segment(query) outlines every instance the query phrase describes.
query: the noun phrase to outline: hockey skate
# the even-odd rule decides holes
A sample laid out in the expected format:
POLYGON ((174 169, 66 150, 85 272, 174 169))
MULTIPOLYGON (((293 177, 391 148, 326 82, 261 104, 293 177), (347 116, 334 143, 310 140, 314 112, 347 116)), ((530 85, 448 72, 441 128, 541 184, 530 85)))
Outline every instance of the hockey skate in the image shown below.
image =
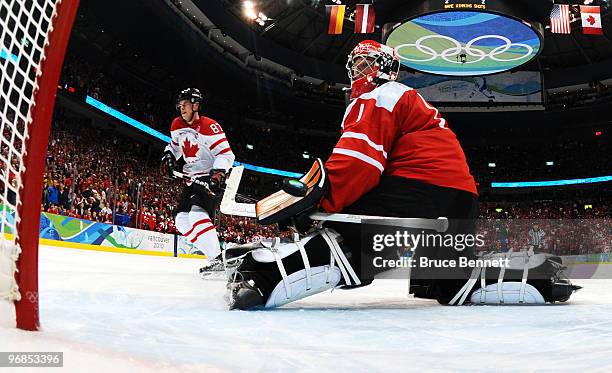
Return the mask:
POLYGON ((200 268, 199 271, 200 277, 203 279, 222 278, 225 272, 225 268, 222 260, 218 257, 213 259, 209 260, 208 264, 200 268))

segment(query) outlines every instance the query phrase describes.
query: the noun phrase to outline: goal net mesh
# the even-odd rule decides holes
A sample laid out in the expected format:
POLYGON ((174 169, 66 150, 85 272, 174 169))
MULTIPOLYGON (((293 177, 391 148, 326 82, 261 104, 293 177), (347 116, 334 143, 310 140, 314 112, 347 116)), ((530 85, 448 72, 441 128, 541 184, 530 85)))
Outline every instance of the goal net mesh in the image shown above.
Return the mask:
POLYGON ((33 126, 32 114, 36 104, 35 98, 42 73, 41 65, 45 58, 45 52, 61 0, 1 0, 0 5, 0 182, 0 269, 0 300, 16 301, 29 294, 21 294, 15 279, 16 264, 21 252, 18 229, 20 222, 18 207, 27 196, 21 195, 24 175, 27 171, 25 165, 26 145, 33 126))

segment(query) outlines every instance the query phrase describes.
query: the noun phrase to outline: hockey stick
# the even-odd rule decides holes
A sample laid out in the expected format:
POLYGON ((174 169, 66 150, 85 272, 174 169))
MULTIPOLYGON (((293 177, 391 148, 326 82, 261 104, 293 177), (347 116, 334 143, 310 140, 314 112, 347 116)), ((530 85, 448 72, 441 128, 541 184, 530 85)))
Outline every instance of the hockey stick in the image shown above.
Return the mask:
MULTIPOLYGON (((180 179, 188 180, 209 190, 211 194, 216 195, 210 191, 210 186, 208 182, 200 180, 201 179, 191 177, 186 174, 182 173, 179 171, 173 170, 173 176, 177 178, 182 178, 180 179)), ((243 199, 256 203, 258 201, 254 198, 253 198, 237 193, 234 195, 237 196, 243 199)), ((221 188, 220 191, 225 191, 226 188, 221 188)))
MULTIPOLYGON (((448 218, 431 219, 411 218, 399 218, 376 216, 341 214, 332 214, 316 212, 310 215, 310 219, 321 221, 331 221, 360 224, 366 222, 382 225, 408 228, 427 229, 434 230, 438 232, 445 232, 448 228, 448 218)), ((236 194, 244 170, 243 166, 233 167, 231 174, 226 181, 226 186, 220 208, 221 213, 228 215, 244 216, 256 218, 256 213, 255 204, 239 203, 235 201, 236 194)))
MULTIPOLYGON (((172 173, 174 177, 180 178, 186 180, 188 180, 210 191, 210 187, 208 182, 203 181, 196 178, 193 178, 183 173, 173 169, 172 173)), ((211 193, 214 195, 214 193, 210 192, 211 193)))

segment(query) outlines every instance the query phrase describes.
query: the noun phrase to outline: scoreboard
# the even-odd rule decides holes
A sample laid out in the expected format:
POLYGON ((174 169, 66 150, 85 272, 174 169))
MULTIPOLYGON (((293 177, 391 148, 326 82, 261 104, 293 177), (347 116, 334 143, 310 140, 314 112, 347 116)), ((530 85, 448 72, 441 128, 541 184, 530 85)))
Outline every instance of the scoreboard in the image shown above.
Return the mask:
POLYGON ((521 1, 481 0, 435 0, 421 2, 395 14, 396 20, 391 19, 383 28, 383 42, 396 49, 403 65, 410 70, 431 74, 450 76, 481 76, 514 70, 534 60, 543 48, 543 29, 540 23, 527 21, 528 17, 524 12, 530 9, 517 6, 521 1))

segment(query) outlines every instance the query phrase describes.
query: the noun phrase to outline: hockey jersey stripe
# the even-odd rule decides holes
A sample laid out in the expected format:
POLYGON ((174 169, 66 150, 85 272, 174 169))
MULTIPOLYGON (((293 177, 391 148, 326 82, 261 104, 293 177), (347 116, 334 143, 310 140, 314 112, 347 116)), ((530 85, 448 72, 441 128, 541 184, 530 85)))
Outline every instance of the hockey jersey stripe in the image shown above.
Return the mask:
POLYGON ((206 228, 200 231, 194 238, 190 240, 193 243, 195 243, 201 235, 213 229, 215 229, 215 226, 213 225, 211 225, 206 228))
POLYGON ((212 144, 210 145, 209 149, 212 150, 216 147, 224 142, 228 142, 227 141, 226 137, 222 137, 222 138, 218 140, 212 144))
POLYGON ((362 133, 347 131, 342 134, 341 139, 344 138, 352 138, 362 140, 366 142, 370 147, 379 152, 381 152, 385 159, 387 158, 387 153, 384 149, 383 145, 377 144, 370 139, 366 134, 362 133))
POLYGON ((359 139, 345 138, 340 140, 336 146, 336 148, 340 149, 344 149, 358 152, 363 154, 375 160, 381 164, 385 167, 387 162, 382 153, 369 146, 363 141, 359 139))
POLYGON ((209 218, 205 218, 205 219, 198 220, 186 234, 185 232, 185 237, 189 236, 195 229, 198 226, 202 224, 209 223, 211 223, 211 221, 209 218))
POLYGON ((339 154, 351 157, 358 159, 375 167, 382 173, 384 171, 384 167, 381 163, 374 159, 360 152, 352 150, 340 148, 335 148, 333 151, 334 154, 339 154))
POLYGON ((219 155, 224 154, 230 152, 231 152, 231 148, 229 147, 227 147, 216 154, 214 155, 219 155))
POLYGON ((417 97, 419 97, 423 104, 429 109, 434 111, 434 119, 439 121, 438 123, 439 127, 444 129, 448 129, 448 127, 446 127, 446 120, 440 116, 439 110, 431 105, 422 97, 420 93, 417 92, 417 97))

